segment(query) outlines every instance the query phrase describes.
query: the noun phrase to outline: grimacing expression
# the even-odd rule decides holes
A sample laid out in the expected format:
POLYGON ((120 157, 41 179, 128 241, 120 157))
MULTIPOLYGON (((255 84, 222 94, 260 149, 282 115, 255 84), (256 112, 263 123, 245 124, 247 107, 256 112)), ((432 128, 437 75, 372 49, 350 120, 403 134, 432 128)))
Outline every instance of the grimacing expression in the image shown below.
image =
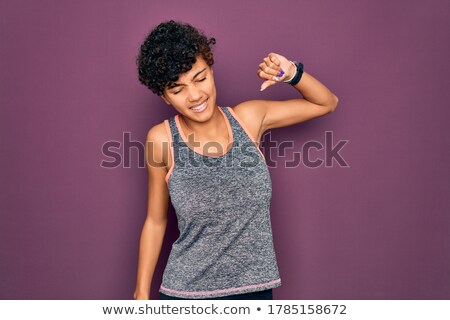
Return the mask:
MULTIPOLYGON (((178 80, 171 87, 167 86, 164 90, 163 95, 161 96, 166 103, 173 106, 178 112, 191 118, 199 116, 190 109, 207 101, 208 107, 215 106, 216 94, 216 90, 214 82, 213 71, 211 67, 207 64, 203 58, 198 57, 196 63, 192 64, 192 69, 180 75, 178 80)), ((207 113, 210 114, 212 108, 209 108, 207 113)))

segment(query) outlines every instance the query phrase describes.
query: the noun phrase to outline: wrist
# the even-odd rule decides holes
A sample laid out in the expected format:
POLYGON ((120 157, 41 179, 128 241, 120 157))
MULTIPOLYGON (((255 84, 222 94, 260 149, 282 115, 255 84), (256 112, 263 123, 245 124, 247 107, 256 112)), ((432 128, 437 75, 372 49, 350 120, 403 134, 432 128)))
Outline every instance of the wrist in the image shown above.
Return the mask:
POLYGON ((295 77, 297 71, 297 67, 293 61, 288 61, 290 62, 290 66, 288 71, 286 72, 287 76, 286 77, 284 81, 283 79, 283 82, 288 83, 295 77))
POLYGON ((303 64, 299 62, 293 61, 295 62, 290 61, 293 66, 295 66, 295 70, 294 74, 290 79, 286 80, 283 81, 287 83, 288 83, 293 86, 295 86, 300 80, 303 74, 303 64))

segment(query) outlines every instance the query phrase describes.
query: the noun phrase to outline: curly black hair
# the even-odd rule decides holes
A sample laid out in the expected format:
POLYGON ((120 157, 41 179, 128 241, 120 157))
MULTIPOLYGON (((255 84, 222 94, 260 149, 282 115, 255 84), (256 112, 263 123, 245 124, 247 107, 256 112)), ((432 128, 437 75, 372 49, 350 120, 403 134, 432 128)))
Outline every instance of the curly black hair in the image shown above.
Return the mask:
POLYGON ((180 74, 189 71, 199 56, 203 58, 208 65, 212 66, 214 62, 212 47, 216 42, 215 38, 211 37, 206 37, 203 32, 186 23, 171 20, 161 23, 149 33, 141 45, 139 54, 136 60, 139 76, 139 81, 155 93, 160 96, 162 95, 166 86, 170 88, 178 79, 180 74))

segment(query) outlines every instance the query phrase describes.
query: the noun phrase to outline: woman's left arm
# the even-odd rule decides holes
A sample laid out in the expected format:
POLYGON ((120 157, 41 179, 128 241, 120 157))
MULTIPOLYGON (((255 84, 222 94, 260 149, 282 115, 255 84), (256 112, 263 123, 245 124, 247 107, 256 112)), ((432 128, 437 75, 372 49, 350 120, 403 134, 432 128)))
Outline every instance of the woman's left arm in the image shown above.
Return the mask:
MULTIPOLYGON (((335 110, 338 103, 338 98, 329 89, 307 72, 303 72, 300 81, 293 87, 301 93, 304 98, 294 99, 282 101, 260 100, 247 101, 242 103, 235 107, 240 113, 252 113, 254 117, 260 118, 258 122, 261 124, 261 133, 269 129, 283 127, 292 125, 325 115, 335 110)), ((297 70, 292 63, 284 57, 277 54, 271 53, 264 60, 264 62, 259 65, 258 76, 266 81, 261 85, 261 91, 270 86, 280 83, 286 85, 282 80, 291 79, 297 70), (280 70, 284 70, 284 75, 278 78, 280 70)))

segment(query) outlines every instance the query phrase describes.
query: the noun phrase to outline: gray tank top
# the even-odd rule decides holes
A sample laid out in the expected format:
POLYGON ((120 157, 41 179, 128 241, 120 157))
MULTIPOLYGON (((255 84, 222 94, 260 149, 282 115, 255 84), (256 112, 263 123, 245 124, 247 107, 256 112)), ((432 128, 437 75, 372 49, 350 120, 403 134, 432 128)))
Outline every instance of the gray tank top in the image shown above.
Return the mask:
POLYGON ((192 144, 186 137, 181 128, 178 115, 164 121, 170 140, 172 155, 172 166, 166 176, 171 202, 175 210, 178 222, 179 236, 172 246, 159 291, 170 296, 194 299, 204 299, 260 291, 280 286, 281 282, 273 242, 270 215, 270 204, 272 193, 272 186, 269 172, 263 154, 251 139, 248 130, 231 107, 216 107, 225 118, 232 147, 222 152, 222 156, 210 157, 193 150, 185 142, 192 144))

